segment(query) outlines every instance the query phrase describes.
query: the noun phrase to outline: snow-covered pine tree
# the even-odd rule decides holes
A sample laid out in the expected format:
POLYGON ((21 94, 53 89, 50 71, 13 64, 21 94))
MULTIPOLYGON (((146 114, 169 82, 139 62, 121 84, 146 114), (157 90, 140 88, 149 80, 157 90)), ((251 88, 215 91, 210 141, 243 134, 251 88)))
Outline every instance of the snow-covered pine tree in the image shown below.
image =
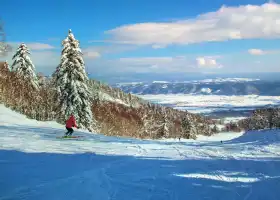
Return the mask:
POLYGON ((88 88, 88 79, 87 75, 85 71, 85 65, 82 57, 82 53, 79 45, 79 41, 75 39, 73 34, 70 29, 68 35, 62 43, 63 49, 61 55, 61 61, 55 72, 53 76, 54 80, 54 84, 56 88, 57 93, 58 107, 58 111, 60 118, 61 122, 65 122, 73 112, 79 127, 87 129, 91 131, 97 131, 97 123, 94 118, 92 112, 91 108, 92 104, 91 99, 90 92, 88 88))
POLYGON ((38 85, 38 79, 35 72, 35 67, 32 62, 29 56, 30 54, 29 50, 25 44, 23 42, 18 48, 13 58, 14 61, 11 67, 12 71, 15 71, 18 76, 22 79, 26 81, 31 84, 34 89, 38 90, 39 86, 38 85))
POLYGON ((194 124, 194 118, 190 117, 192 116, 187 115, 183 118, 182 123, 182 128, 183 132, 182 136, 188 139, 196 139, 196 136, 197 132, 196 128, 194 124))
POLYGON ((140 130, 140 137, 144 138, 145 137, 151 138, 154 139, 159 137, 160 136, 159 132, 160 132, 162 128, 162 124, 160 122, 157 118, 156 113, 155 115, 154 110, 150 109, 148 106, 144 106, 142 105, 143 110, 143 114, 142 115, 141 120, 143 123, 143 125, 140 130))
POLYGON ((278 108, 277 108, 273 110, 272 119, 272 123, 274 128, 280 128, 280 109, 278 108))
POLYGON ((189 116, 187 116, 183 118, 182 123, 183 137, 190 138, 191 126, 190 121, 188 117, 189 116))
POLYGON ((98 82, 99 81, 91 80, 89 82, 89 86, 91 93, 91 95, 94 101, 99 102, 100 100, 100 92, 101 88, 98 82))
POLYGON ((219 132, 218 128, 216 124, 215 123, 212 130, 214 133, 218 133, 219 132))
POLYGON ((170 131, 171 123, 170 123, 167 115, 167 111, 165 107, 161 107, 162 125, 161 123, 161 127, 162 126, 159 135, 160 133, 161 138, 162 136, 165 137, 169 138, 170 136, 170 131))

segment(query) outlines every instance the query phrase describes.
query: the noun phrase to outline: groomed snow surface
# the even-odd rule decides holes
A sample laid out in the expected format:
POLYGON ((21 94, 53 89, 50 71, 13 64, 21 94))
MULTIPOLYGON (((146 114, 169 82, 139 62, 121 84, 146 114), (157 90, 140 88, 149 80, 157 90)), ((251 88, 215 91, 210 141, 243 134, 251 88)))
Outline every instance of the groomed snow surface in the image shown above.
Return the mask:
POLYGON ((108 200, 164 200, 168 199, 193 200, 231 200, 235 199, 250 200, 262 199, 269 200, 276 200, 280 198, 280 132, 267 130, 244 133, 223 133, 210 137, 199 137, 198 141, 188 140, 179 141, 174 139, 153 141, 149 140, 141 140, 111 137, 75 130, 74 135, 85 136, 81 139, 57 139, 56 136, 62 136, 65 131, 63 126, 53 122, 39 122, 31 120, 0 105, 0 200, 58 200, 62 199, 73 200, 108 200))

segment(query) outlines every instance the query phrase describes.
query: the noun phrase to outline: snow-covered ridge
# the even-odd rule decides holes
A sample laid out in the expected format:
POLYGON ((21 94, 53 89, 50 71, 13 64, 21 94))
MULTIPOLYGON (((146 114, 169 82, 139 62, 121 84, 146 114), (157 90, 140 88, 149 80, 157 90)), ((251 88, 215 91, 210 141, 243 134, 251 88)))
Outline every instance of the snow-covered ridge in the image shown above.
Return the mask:
POLYGON ((113 86, 121 89, 125 92, 135 94, 181 94, 203 94, 208 95, 212 94, 223 95, 249 95, 253 94, 270 96, 275 96, 280 95, 280 81, 261 81, 260 79, 238 78, 217 78, 215 79, 194 80, 184 81, 159 81, 134 83, 118 84, 114 84, 113 86))
MULTIPOLYGON (((213 79, 205 79, 199 80, 181 81, 152 81, 152 83, 157 84, 177 83, 214 83, 231 82, 245 82, 260 81, 260 79, 244 78, 217 78, 213 79)), ((140 85, 145 83, 143 82, 126 82, 122 83, 118 83, 116 84, 120 86, 129 85, 140 85)))
POLYGON ((171 83, 167 81, 154 81, 151 83, 163 83, 161 84, 167 83, 171 83))
POLYGON ((212 83, 215 82, 213 83, 217 82, 215 83, 230 82, 247 82, 256 81, 260 81, 260 79, 243 78, 242 78, 218 78, 214 79, 208 79, 202 80, 190 81, 191 84, 191 82, 198 83, 212 83))
POLYGON ((121 86, 130 85, 134 85, 143 84, 143 82, 125 82, 121 83, 117 83, 117 85, 121 86))

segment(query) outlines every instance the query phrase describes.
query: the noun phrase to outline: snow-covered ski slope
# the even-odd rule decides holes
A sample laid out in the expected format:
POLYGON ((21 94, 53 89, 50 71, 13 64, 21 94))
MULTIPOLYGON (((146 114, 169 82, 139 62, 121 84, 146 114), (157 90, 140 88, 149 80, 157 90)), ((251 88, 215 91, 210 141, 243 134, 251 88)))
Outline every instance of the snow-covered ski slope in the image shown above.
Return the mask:
POLYGON ((103 200, 107 199, 122 200, 164 200, 168 199, 193 200, 201 199, 206 200, 231 200, 235 199, 250 200, 262 199, 269 200, 280 200, 280 131, 259 131, 242 134, 226 133, 210 137, 201 137, 196 141, 157 140, 159 141, 129 139, 111 137, 79 131, 75 131, 75 135, 82 135, 84 140, 64 140, 55 138, 64 134, 64 127, 54 122, 39 122, 31 120, 0 105, 0 200, 58 200, 62 199, 73 200, 103 200))

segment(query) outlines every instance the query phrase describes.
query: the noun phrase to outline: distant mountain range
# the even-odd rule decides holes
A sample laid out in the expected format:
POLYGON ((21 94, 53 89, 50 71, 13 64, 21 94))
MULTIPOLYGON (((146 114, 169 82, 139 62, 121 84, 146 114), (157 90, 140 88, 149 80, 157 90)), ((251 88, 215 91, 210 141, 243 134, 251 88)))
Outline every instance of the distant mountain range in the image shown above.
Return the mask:
POLYGON ((222 95, 251 95, 274 96, 280 96, 280 81, 277 80, 271 81, 255 79, 239 78, 221 78, 217 79, 208 79, 196 81, 190 81, 172 82, 164 81, 142 82, 120 83, 112 85, 121 89, 125 92, 142 95, 149 94, 185 94, 222 95))

